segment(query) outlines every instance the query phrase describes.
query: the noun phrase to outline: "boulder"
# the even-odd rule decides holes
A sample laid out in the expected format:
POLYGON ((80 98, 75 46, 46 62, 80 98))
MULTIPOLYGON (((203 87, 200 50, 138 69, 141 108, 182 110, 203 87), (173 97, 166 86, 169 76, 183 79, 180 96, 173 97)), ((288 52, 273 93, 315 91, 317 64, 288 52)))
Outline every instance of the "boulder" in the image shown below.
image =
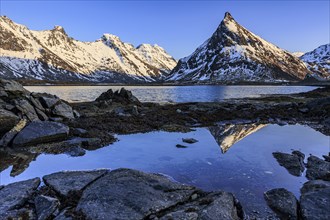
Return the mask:
POLYGON ((110 89, 105 92, 103 92, 98 98, 97 97, 95 101, 99 102, 104 101, 111 101, 113 98, 114 94, 112 90, 113 89, 110 89))
POLYGON ((27 122, 27 120, 25 119, 21 119, 14 128, 13 128, 3 136, 0 140, 0 146, 8 146, 15 136, 26 126, 27 122))
POLYGON ((172 182, 164 176, 153 174, 148 174, 138 171, 126 169, 118 169, 102 177, 86 188, 78 204, 77 209, 85 214, 87 218, 94 219, 143 219, 143 217, 151 214, 154 212, 171 207, 181 202, 188 200, 195 190, 195 187, 187 186, 181 184, 172 182))
POLYGON ((307 166, 306 177, 310 180, 321 179, 330 181, 330 162, 323 160, 315 156, 310 156, 308 159, 307 166))
POLYGON ((8 211, 22 207, 24 204, 31 196, 38 187, 40 183, 40 179, 38 178, 28 180, 14 183, 7 185, 2 189, 0 191, 0 213, 5 213, 8 211))
POLYGON ((59 102, 60 102, 60 100, 57 96, 45 93, 34 93, 32 94, 35 98, 39 98, 40 103, 41 103, 44 108, 51 108, 56 104, 59 102))
POLYGON ((304 153, 303 155, 300 151, 298 154, 298 151, 295 151, 291 154, 284 153, 278 152, 274 152, 273 155, 274 157, 280 165, 281 166, 285 167, 289 173, 295 176, 301 176, 301 175, 305 168, 304 165, 303 161, 304 159, 304 153))
POLYGON ((268 191, 264 193, 264 197, 269 207, 282 219, 298 219, 298 202, 294 195, 294 194, 283 188, 279 188, 277 189, 273 189, 268 191))
POLYGON ((125 104, 131 104, 136 103, 134 104, 139 104, 140 102, 132 93, 132 92, 125 89, 126 88, 121 88, 121 90, 120 91, 116 91, 114 92, 110 89, 107 91, 101 94, 95 101, 99 102, 100 103, 104 103, 107 105, 109 105, 109 101, 110 103, 115 102, 125 104))
POLYGON ((58 103, 60 104, 55 105, 52 111, 52 112, 55 116, 59 116, 67 119, 72 119, 76 118, 74 116, 73 110, 71 106, 63 102, 58 103))
POLYGON ((0 79, 0 91, 6 91, 4 92, 12 94, 14 95, 29 94, 29 93, 21 84, 17 82, 12 80, 8 80, 0 79))
POLYGON ((28 125, 14 138, 13 142, 13 146, 21 146, 37 144, 51 142, 56 141, 60 141, 66 139, 69 133, 69 127, 63 124, 56 122, 44 121, 40 121, 38 122, 32 122, 28 125))
POLYGON ((35 205, 36 211, 38 218, 38 220, 44 220, 52 218, 58 214, 58 209, 60 204, 58 200, 55 198, 50 197, 41 195, 42 196, 37 196, 34 201, 35 201, 35 205))
POLYGON ((313 180, 304 184, 303 188, 301 189, 300 204, 302 219, 311 220, 325 220, 330 219, 330 213, 329 209, 330 205, 330 189, 329 182, 320 180, 313 180))
POLYGON ((88 185, 92 182, 104 175, 109 171, 105 169, 101 169, 103 170, 85 171, 74 171, 60 172, 44 176, 43 179, 44 183, 62 196, 67 197, 71 191, 80 191, 82 190, 88 185))
POLYGON ((17 116, 11 112, 0 108, 0 136, 1 136, 13 128, 19 121, 20 120, 18 116, 17 116))
POLYGON ((24 99, 16 99, 15 101, 14 99, 15 106, 21 113, 22 115, 27 117, 30 121, 34 121, 39 120, 39 118, 36 112, 34 107, 30 104, 28 100, 24 99))
POLYGON ((182 141, 186 143, 192 144, 197 142, 199 141, 193 138, 182 138, 182 141))

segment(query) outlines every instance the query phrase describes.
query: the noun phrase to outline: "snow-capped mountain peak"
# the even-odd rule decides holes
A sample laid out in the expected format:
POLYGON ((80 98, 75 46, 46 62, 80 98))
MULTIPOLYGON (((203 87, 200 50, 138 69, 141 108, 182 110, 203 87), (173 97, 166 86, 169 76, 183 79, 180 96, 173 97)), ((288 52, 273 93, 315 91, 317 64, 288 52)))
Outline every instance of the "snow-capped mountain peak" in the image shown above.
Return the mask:
POLYGON ((290 53, 270 43, 249 31, 238 23, 235 20, 228 11, 213 35, 200 46, 189 56, 179 60, 178 64, 171 73, 168 79, 173 80, 206 81, 223 81, 227 82, 238 81, 265 81, 288 80, 296 80, 303 79, 308 72, 304 63, 290 53))
POLYGON ((94 42, 84 42, 78 41, 68 36, 65 30, 62 26, 55 26, 52 30, 36 31, 29 30, 26 26, 15 23, 5 16, 0 16, 0 36, 1 42, 0 49, 0 74, 2 77, 13 78, 21 77, 34 79, 65 80, 80 80, 107 81, 111 82, 133 80, 154 81, 171 70, 176 64, 175 60, 163 50, 161 51, 147 50, 146 53, 142 53, 130 43, 122 42, 119 37, 111 34, 104 34, 101 39, 94 42), (160 60, 159 57, 165 56, 169 60, 160 60))
POLYGON ((310 52, 306 53, 300 57, 301 60, 305 62, 309 70, 315 75, 326 79, 330 79, 330 44, 326 44, 320 46, 314 50, 310 52))

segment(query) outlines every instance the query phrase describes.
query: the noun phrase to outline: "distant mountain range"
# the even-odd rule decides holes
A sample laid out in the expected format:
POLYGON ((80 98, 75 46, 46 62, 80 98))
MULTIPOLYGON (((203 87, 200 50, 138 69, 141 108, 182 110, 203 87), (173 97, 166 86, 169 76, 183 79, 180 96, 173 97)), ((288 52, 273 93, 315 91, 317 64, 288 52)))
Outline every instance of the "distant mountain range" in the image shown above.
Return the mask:
POLYGON ((223 20, 213 35, 192 54, 177 61, 158 45, 142 44, 136 48, 131 44, 122 42, 119 37, 109 34, 105 34, 99 39, 93 42, 81 42, 68 36, 62 26, 55 26, 53 30, 37 31, 29 30, 26 26, 15 23, 6 16, 0 16, 0 77, 5 78, 70 82, 96 82, 119 83, 164 82, 201 82, 210 83, 217 82, 232 83, 246 81, 269 82, 286 81, 299 81, 311 76, 320 80, 330 79, 330 44, 324 45, 306 54, 291 53, 276 46, 264 40, 246 29, 236 22, 232 16, 227 12, 223 20))
POLYGON ((167 54, 165 50, 158 45, 142 44, 136 48, 131 44, 122 42, 119 37, 109 34, 104 34, 100 39, 93 42, 83 42, 75 40, 67 35, 63 27, 55 26, 53 30, 39 31, 31 31, 25 26, 15 23, 3 15, 0 19, 1 56, 0 57, 0 75, 10 78, 18 78, 47 80, 74 81, 114 82, 155 81, 160 79, 174 68, 177 62, 174 58, 167 54))

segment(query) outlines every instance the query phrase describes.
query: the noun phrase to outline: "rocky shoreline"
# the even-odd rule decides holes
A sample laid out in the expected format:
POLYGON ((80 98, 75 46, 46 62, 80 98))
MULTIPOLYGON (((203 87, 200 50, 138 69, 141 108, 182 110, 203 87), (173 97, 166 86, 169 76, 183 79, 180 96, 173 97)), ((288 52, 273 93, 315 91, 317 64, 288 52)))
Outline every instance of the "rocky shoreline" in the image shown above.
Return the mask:
MULTIPOLYGON (((126 134, 161 130, 172 132, 187 132, 197 127, 209 127, 236 123, 240 121, 252 124, 304 124, 329 136, 330 132, 330 87, 321 88, 310 92, 290 95, 274 95, 257 98, 229 100, 219 103, 190 103, 170 104, 142 103, 127 90, 113 91, 109 90, 92 102, 78 103, 68 103, 53 95, 34 93, 30 93, 17 82, 0 79, 0 172, 12 166, 11 176, 15 176, 23 172, 35 158, 44 153, 59 154, 67 154, 71 156, 83 156, 86 150, 93 150, 117 141, 114 134, 126 134)), ((0 219, 115 219, 186 219, 253 219, 258 217, 244 215, 242 207, 234 195, 224 192, 205 192, 194 187, 180 184, 158 174, 148 174, 133 170, 121 169, 112 171, 106 170, 67 172, 62 172, 45 176, 41 188, 39 178, 15 183, 0 187, 0 219)), ((295 151, 290 154, 279 152, 273 154, 277 161, 293 175, 301 176, 307 167, 306 176, 309 180, 302 187, 300 200, 285 189, 275 189, 265 192, 265 200, 280 219, 329 219, 330 215, 327 209, 330 203, 330 168, 329 155, 325 155, 324 160, 310 155, 305 165, 303 153, 295 151)), ((245 129, 255 129, 259 126, 254 127, 245 129)))

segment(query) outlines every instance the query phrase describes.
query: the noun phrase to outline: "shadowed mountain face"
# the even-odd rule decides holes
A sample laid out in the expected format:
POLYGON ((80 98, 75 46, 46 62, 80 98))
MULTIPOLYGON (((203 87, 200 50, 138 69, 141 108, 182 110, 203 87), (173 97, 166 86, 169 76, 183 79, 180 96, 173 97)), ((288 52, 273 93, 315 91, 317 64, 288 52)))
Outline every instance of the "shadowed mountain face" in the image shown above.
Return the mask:
POLYGON ((143 44, 136 48, 132 45, 121 41, 119 37, 109 34, 104 34, 100 39, 93 42, 84 42, 78 41, 68 36, 63 27, 55 26, 52 30, 38 31, 34 31, 30 30, 25 26, 15 23, 5 16, 0 16, 0 37, 1 41, 0 48, 0 76, 8 78, 21 78, 41 80, 74 81, 118 82, 143 81, 152 81, 160 79, 169 73, 173 69, 176 64, 176 60, 166 53, 164 49, 157 45, 143 44))
POLYGON ((233 145, 251 134, 267 126, 266 124, 230 124, 228 125, 220 125, 209 127, 209 130, 221 149, 222 153, 226 153, 233 145))
POLYGON ((281 49, 249 31, 236 22, 232 16, 227 12, 224 18, 212 36, 199 47, 191 55, 180 60, 169 76, 168 80, 189 80, 196 81, 200 80, 207 81, 265 81, 288 80, 299 80, 304 79, 306 75, 309 71, 301 60, 285 50, 281 49))

